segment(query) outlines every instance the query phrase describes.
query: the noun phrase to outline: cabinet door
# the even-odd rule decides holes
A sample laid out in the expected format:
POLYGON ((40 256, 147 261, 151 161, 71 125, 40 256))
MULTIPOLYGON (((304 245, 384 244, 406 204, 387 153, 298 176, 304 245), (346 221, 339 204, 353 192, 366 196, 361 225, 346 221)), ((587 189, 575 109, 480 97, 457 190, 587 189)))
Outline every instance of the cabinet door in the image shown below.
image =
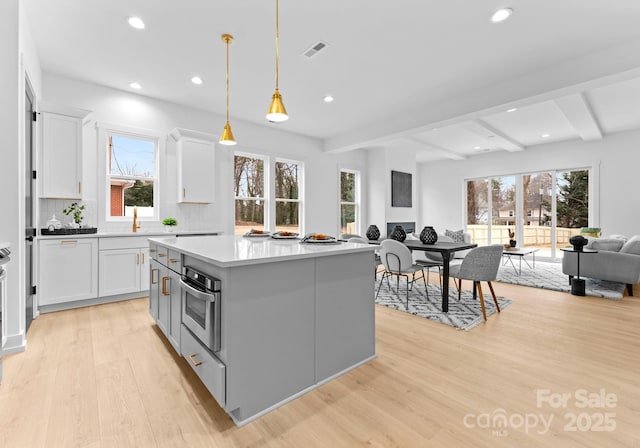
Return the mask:
POLYGON ((150 267, 148 275, 150 287, 149 288, 149 312, 152 318, 156 321, 158 320, 160 284, 160 270, 161 264, 154 260, 151 260, 149 265, 150 267))
POLYGON ((158 313, 157 324, 166 336, 169 336, 170 320, 170 283, 169 270, 165 267, 159 264, 159 282, 158 305, 158 313))
POLYGON ((41 178, 40 183, 42 187, 41 197, 48 198, 82 199, 82 120, 78 118, 44 112, 42 112, 42 155, 41 178))
POLYGON ((96 298, 98 294, 98 249, 97 238, 77 238, 79 239, 47 240, 40 240, 39 245, 39 285, 38 298, 40 306, 86 299, 96 298))
POLYGON ((99 296, 102 297, 140 291, 141 279, 141 256, 140 249, 124 249, 100 250, 99 279, 99 296))
POLYGON ((215 145, 213 142, 183 137, 177 143, 178 181, 178 202, 187 203, 210 203, 214 202, 214 185, 215 179, 214 172, 214 163, 215 145))
POLYGON ((150 257, 148 248, 143 248, 145 249, 140 249, 140 261, 141 259, 140 268, 141 281, 140 286, 140 291, 144 291, 148 290, 150 285, 149 282, 150 277, 148 276, 149 270, 149 263, 150 257))
POLYGON ((176 273, 172 271, 169 271, 170 281, 169 279, 170 297, 170 310, 169 331, 168 338, 171 343, 177 352, 180 353, 181 314, 182 314, 181 290, 180 283, 180 276, 176 273))

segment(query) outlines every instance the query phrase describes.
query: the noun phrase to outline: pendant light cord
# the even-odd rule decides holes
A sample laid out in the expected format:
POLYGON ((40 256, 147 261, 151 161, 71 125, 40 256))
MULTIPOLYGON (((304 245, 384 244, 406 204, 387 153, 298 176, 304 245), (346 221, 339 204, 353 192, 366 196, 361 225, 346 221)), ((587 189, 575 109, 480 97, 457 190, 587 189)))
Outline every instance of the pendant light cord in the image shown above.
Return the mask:
POLYGON ((276 71, 275 90, 278 91, 279 69, 279 23, 278 19, 279 15, 279 4, 278 0, 276 0, 276 62, 276 71))
POLYGON ((227 125, 229 122, 229 43, 230 39, 228 36, 226 39, 226 119, 227 125))

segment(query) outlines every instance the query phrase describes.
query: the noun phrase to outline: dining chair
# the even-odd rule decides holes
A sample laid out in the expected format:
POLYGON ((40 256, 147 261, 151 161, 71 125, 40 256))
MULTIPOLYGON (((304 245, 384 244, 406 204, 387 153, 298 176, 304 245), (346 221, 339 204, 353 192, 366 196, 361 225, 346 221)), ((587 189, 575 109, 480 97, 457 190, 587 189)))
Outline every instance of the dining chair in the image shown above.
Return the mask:
POLYGON ((376 300, 378 296, 383 281, 386 277, 389 290, 390 288, 388 277, 397 276, 396 288, 398 299, 400 299, 399 282, 400 277, 406 277, 406 307, 408 310, 409 292, 416 280, 416 273, 421 271, 423 281, 425 285, 425 291, 428 298, 428 291, 424 273, 423 267, 413 262, 411 251, 403 244, 397 241, 389 239, 381 242, 380 255, 381 261, 385 269, 376 294, 376 300))
POLYGON ((458 281, 456 285, 458 288, 458 298, 460 301, 461 293, 462 280, 473 280, 474 293, 477 290, 481 306, 484 320, 487 320, 483 295, 480 282, 486 281, 490 289, 497 311, 501 312, 491 281, 496 280, 499 266, 501 261, 503 249, 503 245, 491 245, 487 246, 482 246, 471 249, 461 263, 450 267, 449 275, 458 281))

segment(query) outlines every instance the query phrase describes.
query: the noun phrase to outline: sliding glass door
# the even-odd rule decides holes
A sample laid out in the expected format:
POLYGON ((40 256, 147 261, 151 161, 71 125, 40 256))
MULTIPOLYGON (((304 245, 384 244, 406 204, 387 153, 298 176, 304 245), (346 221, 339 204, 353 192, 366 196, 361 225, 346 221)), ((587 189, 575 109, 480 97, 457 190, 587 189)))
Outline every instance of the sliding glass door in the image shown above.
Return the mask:
POLYGON ((569 238, 579 233, 581 228, 589 225, 589 170, 560 170, 544 172, 492 177, 485 179, 466 180, 467 230, 472 236, 473 241, 480 245, 493 244, 508 244, 512 234, 518 247, 537 250, 537 256, 547 258, 561 258, 563 253, 560 248, 569 245, 569 238))

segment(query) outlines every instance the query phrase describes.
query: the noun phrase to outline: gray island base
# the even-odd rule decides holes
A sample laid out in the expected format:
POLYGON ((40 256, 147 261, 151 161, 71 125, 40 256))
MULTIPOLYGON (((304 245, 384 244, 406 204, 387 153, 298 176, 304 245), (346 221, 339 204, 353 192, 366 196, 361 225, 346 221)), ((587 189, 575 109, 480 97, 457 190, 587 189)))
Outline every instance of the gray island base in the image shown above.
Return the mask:
MULTIPOLYGON (((189 238, 150 238, 151 251, 161 263, 162 257, 179 262, 183 273, 187 266, 220 280, 220 350, 209 350, 176 316, 167 316, 166 322, 158 324, 193 369, 217 401, 237 425, 241 426, 368 361, 375 357, 374 285, 372 274, 374 267, 374 247, 356 243, 326 244, 302 244, 297 240, 278 240, 223 235, 189 238)), ((169 314, 184 310, 185 288, 174 284, 180 281, 172 274, 159 278, 151 266, 151 283, 150 312, 154 318, 162 320, 162 301, 170 300, 171 304, 165 308, 169 314)))

